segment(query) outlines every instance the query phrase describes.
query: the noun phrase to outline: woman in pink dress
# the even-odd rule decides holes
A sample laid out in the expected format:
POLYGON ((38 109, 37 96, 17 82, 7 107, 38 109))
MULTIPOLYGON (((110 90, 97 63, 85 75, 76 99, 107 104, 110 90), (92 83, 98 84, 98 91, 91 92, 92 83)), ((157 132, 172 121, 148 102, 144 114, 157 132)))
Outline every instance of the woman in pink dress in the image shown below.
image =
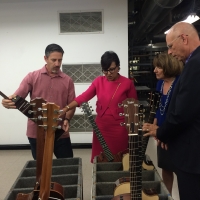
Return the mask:
MULTIPOLYGON (((97 94, 96 111, 97 115, 95 120, 98 127, 109 149, 113 155, 125 150, 128 148, 128 133, 125 126, 122 126, 119 124, 124 123, 124 116, 119 113, 124 113, 123 108, 119 106, 124 99, 131 98, 137 99, 137 94, 135 89, 134 84, 131 80, 119 74, 120 68, 120 62, 118 57, 116 53, 112 51, 107 51, 102 55, 101 60, 102 71, 105 76, 100 76, 95 79, 91 84, 87 90, 77 97, 69 104, 63 109, 65 113, 69 110, 81 105, 84 102, 86 102, 93 98, 97 94)), ((91 158, 91 162, 93 162, 94 157, 99 155, 103 150, 101 145, 94 131, 93 132, 92 153, 91 158)), ((64 128, 68 130, 68 123, 66 123, 64 128)))

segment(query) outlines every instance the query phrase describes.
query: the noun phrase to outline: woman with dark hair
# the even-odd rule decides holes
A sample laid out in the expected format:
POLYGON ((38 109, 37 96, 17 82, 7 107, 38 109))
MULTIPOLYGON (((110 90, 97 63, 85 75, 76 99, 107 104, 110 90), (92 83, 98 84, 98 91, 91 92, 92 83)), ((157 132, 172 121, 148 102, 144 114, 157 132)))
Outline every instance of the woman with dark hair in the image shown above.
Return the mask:
MULTIPOLYGON (((154 120, 154 124, 158 126, 162 126, 161 125, 164 121, 166 117, 167 111, 174 88, 178 80, 180 74, 183 68, 183 63, 170 55, 168 55, 166 51, 155 56, 153 62, 154 68, 155 66, 154 72, 158 81, 156 90, 161 93, 161 97, 159 107, 156 113, 156 116, 154 120)), ((169 156, 169 153, 166 146, 158 141, 157 151, 158 163, 158 167, 162 168, 162 175, 163 181, 171 195, 172 190, 174 175, 173 177, 174 167, 169 156)))
MULTIPOLYGON (((127 78, 119 74, 120 66, 120 62, 118 57, 116 53, 112 51, 107 51, 102 55, 101 60, 102 71, 105 76, 100 76, 95 79, 91 84, 87 90, 77 97, 69 104, 62 111, 67 112, 72 109, 79 106, 84 102, 86 102, 93 98, 96 94, 97 98, 96 107, 96 111, 97 115, 95 120, 98 127, 100 131, 112 154, 114 155, 128 148, 128 133, 125 126, 121 126, 120 123, 124 123, 124 116, 119 114, 124 112, 122 107, 118 106, 127 98, 132 98, 137 99, 137 94, 133 82, 127 78)), ((93 130, 92 154, 91 158, 91 162, 93 162, 93 158, 103 152, 103 150, 98 140, 96 135, 93 130)))

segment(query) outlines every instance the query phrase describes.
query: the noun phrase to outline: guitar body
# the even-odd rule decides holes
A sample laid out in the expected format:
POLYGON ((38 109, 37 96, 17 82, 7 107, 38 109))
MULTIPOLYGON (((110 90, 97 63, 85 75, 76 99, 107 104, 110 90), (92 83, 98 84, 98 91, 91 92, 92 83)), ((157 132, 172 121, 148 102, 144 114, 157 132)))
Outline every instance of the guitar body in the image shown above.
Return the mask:
MULTIPOLYGON (((50 194, 48 200, 52 200, 53 198, 55 199, 64 200, 64 193, 63 188, 60 184, 52 182, 51 185, 53 189, 50 190, 50 194)), ((38 200, 39 198, 39 196, 40 190, 35 190, 30 193, 28 194, 19 193, 17 196, 16 200, 38 200)))
MULTIPOLYGON (((124 153, 122 160, 123 171, 129 171, 129 153, 125 154, 124 153)), ((142 168, 145 170, 153 170, 154 168, 154 166, 152 162, 150 161, 146 161, 146 160, 145 158, 142 164, 142 168)))
POLYGON ((124 194, 113 197, 112 200, 131 200, 131 195, 129 192, 128 194, 124 194))
MULTIPOLYGON (((64 191, 62 185, 58 184, 60 183, 55 182, 51 182, 50 191, 50 197, 59 198, 62 200, 64 200, 64 191)), ((37 189, 32 192, 34 192, 34 196, 33 200, 35 200, 35 196, 39 197, 39 193, 40 189, 39 186, 37 189)))
POLYGON ((128 153, 124 155, 122 161, 123 171, 129 171, 129 153, 128 153))
POLYGON ((144 170, 154 170, 155 167, 154 166, 152 162, 153 161, 149 161, 143 160, 142 167, 144 170))
MULTIPOLYGON (((118 186, 115 188, 114 193, 114 198, 111 200, 119 200, 117 199, 121 200, 122 199, 127 200, 131 199, 130 182, 126 182, 122 183, 118 186), (122 197, 125 195, 125 198, 122 197), (129 194, 129 198, 128 196, 129 194)), ((146 192, 142 191, 142 200, 159 200, 159 198, 157 194, 153 194, 152 191, 153 190, 150 190, 150 194, 144 193, 149 191, 147 190, 144 191, 146 192)), ((137 197, 133 196, 133 199, 137 200, 137 197)))
MULTIPOLYGON (((112 162, 122 162, 122 157, 123 159, 124 154, 127 154, 128 150, 129 149, 125 150, 116 154, 117 155, 113 155, 113 159, 112 162)), ((97 161, 98 163, 103 162, 111 162, 109 161, 108 160, 104 152, 100 152, 102 153, 97 157, 97 161)))

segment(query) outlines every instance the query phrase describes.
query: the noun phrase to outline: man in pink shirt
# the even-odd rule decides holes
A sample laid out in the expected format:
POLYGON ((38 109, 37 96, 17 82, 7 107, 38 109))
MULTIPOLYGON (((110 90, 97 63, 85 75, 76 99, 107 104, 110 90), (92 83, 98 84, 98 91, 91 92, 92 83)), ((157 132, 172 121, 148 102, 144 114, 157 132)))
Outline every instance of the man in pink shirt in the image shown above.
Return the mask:
MULTIPOLYGON (((2 105, 6 108, 11 109, 15 109, 16 107, 12 101, 10 100, 17 95, 23 97, 21 98, 26 98, 29 93, 31 99, 35 99, 36 97, 40 97, 44 99, 48 102, 52 102, 63 108, 73 100, 74 100, 75 96, 74 84, 71 78, 60 70, 61 65, 64 52, 60 46, 56 44, 51 44, 46 47, 44 59, 46 63, 41 69, 31 72, 23 79, 19 87, 14 94, 9 97, 9 99, 2 99, 2 105)), ((57 158, 62 158, 73 157, 73 153, 70 140, 69 133, 69 120, 74 116, 75 108, 69 111, 71 112, 67 112, 64 120, 68 127, 66 131, 59 140, 55 140, 54 145, 54 153, 57 158)), ((26 134, 30 143, 32 152, 33 158, 36 159, 36 148, 37 124, 32 121, 28 119, 27 130, 26 134)))

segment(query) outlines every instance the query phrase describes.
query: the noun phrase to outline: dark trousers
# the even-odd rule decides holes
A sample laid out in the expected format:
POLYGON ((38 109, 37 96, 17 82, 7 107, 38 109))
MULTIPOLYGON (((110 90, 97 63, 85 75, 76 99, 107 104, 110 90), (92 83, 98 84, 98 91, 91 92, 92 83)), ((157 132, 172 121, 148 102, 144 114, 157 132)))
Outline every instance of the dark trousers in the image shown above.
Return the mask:
MULTIPOLYGON (((57 158, 72 158, 73 156, 73 151, 72 149, 70 137, 66 138, 61 138, 55 141, 54 142, 54 154, 56 157, 57 158)), ((28 137, 29 142, 31 146, 32 155, 35 161, 36 159, 36 148, 37 150, 36 146, 37 142, 36 143, 36 138, 30 138, 28 137)))
POLYGON ((179 192, 180 200, 200 200, 200 174, 197 174, 187 173, 176 169, 176 173, 178 182, 179 192))

